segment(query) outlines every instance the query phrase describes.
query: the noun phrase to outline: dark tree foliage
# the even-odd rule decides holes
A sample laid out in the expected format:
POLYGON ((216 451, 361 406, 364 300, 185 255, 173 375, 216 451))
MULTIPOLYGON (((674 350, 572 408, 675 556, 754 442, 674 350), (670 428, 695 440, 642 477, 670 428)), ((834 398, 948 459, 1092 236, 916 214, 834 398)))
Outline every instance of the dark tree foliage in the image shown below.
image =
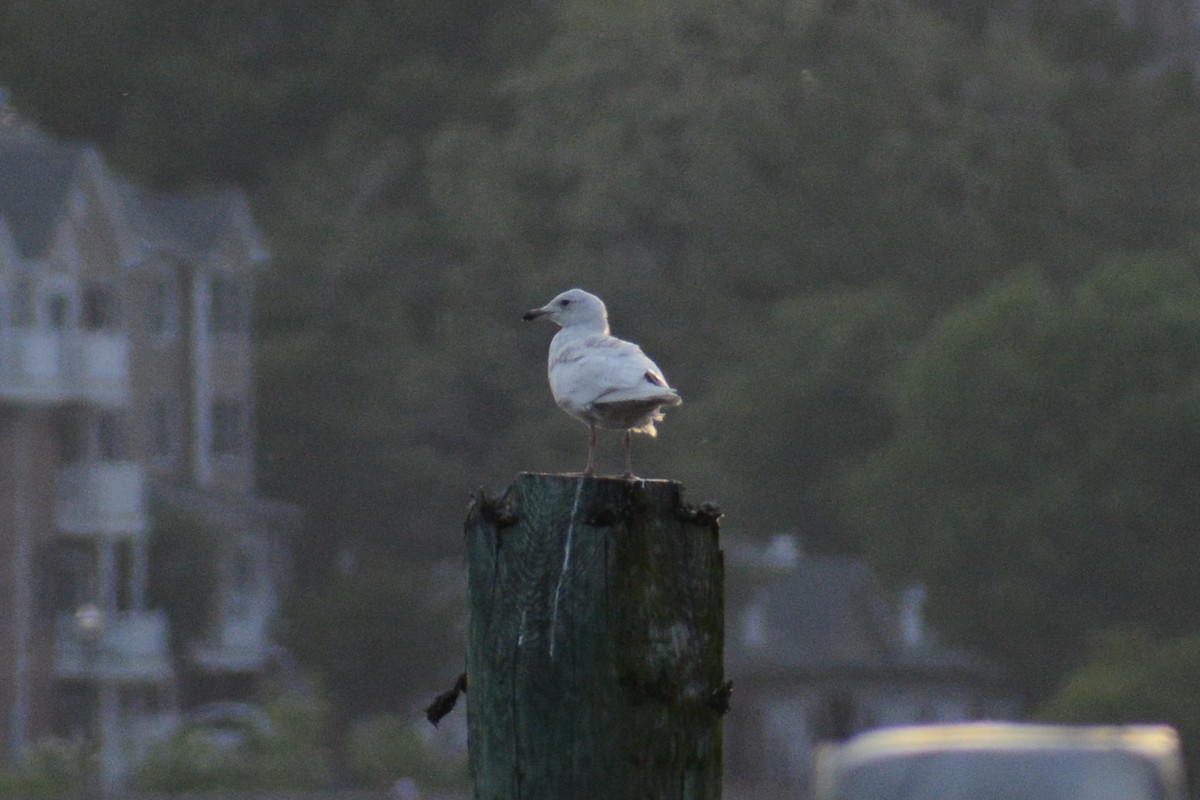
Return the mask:
POLYGON ((930 612, 939 628, 1012 664, 1032 691, 1046 691, 1079 657, 1090 634, 1112 625, 1132 626, 1163 636, 1196 629, 1200 594, 1190 572, 1200 556, 1200 498, 1194 490, 1200 471, 1200 278, 1196 264, 1165 257, 1116 260, 1065 293, 1035 273, 1012 278, 940 321, 910 359, 900 394, 895 432, 852 482, 847 503, 875 563, 896 579, 925 581, 930 589, 930 612))
POLYGON ((457 81, 467 85, 503 62, 510 42, 493 36, 521 30, 519 20, 533 27, 525 5, 464 0, 454 3, 383 0, 313 3, 302 0, 104 0, 82 3, 71 0, 5 0, 0 6, 0 84, 9 88, 19 109, 58 135, 98 142, 128 170, 154 182, 259 180, 268 166, 281 164, 347 115, 369 109, 411 135, 426 130, 461 106, 471 91, 449 90, 457 81))
POLYGON ((432 571, 421 565, 401 562, 383 553, 363 553, 354 562, 344 563, 318 587, 297 596, 290 605, 284 643, 297 656, 312 667, 340 713, 350 719, 383 711, 409 714, 416 720, 418 708, 432 698, 436 689, 450 684, 463 665, 465 648, 463 627, 465 580, 455 571, 432 571))
POLYGON ((669 433, 684 439, 694 473, 722 476, 722 506, 730 520, 750 520, 761 533, 798 532, 807 547, 818 551, 859 552, 858 532, 846 521, 838 496, 838 484, 846 471, 888 440, 895 425, 894 382, 903 360, 925 323, 909 299, 884 287, 862 292, 830 292, 775 304, 754 323, 761 346, 746 354, 746 362, 726 376, 669 433))

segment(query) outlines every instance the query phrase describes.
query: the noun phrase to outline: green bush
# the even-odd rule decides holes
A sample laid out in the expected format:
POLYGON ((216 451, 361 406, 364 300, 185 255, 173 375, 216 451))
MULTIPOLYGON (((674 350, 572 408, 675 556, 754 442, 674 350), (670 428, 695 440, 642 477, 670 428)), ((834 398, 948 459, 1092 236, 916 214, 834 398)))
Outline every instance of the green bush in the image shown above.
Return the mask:
POLYGON ((330 775, 327 755, 322 745, 323 709, 316 705, 280 699, 268 705, 265 712, 270 724, 260 731, 248 725, 242 732, 243 740, 234 745, 224 742, 203 727, 186 727, 167 740, 155 746, 136 774, 136 783, 142 790, 158 792, 237 790, 299 790, 323 788, 328 785, 330 775))
POLYGON ((93 750, 83 742, 49 738, 35 743, 26 753, 18 766, 14 769, 0 774, 0 797, 56 798, 77 796, 82 793, 88 782, 89 777, 98 775, 99 766, 93 750))
POLYGON ((411 778, 423 787, 437 789, 462 787, 466 784, 466 763, 462 760, 449 760, 435 751, 408 720, 396 715, 381 715, 357 725, 351 736, 349 751, 349 766, 354 784, 367 788, 386 788, 402 777, 411 778))
POLYGON ((1051 721, 1081 723, 1168 723, 1178 728, 1191 774, 1200 775, 1200 685, 1195 678, 1200 672, 1200 637, 1190 636, 1160 642, 1136 631, 1114 631, 1097 638, 1085 662, 1065 679, 1054 696, 1038 710, 1038 717, 1051 721))

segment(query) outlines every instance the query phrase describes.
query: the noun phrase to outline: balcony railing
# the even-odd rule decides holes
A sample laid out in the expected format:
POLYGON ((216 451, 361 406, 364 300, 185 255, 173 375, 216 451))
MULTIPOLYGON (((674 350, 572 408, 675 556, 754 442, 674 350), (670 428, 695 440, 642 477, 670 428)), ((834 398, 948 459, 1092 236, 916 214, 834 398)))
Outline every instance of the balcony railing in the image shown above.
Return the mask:
POLYGON ((129 343, 127 337, 118 333, 80 332, 75 334, 71 355, 72 388, 77 397, 103 405, 119 405, 129 397, 129 343))
POLYGON ((0 330, 0 399, 15 402, 49 404, 80 400, 106 405, 119 405, 127 399, 129 392, 129 346, 127 337, 119 333, 88 331, 15 328, 0 330))
POLYGON ((64 614, 58 618, 56 664, 58 678, 81 680, 158 682, 169 680, 172 676, 168 645, 168 625, 165 613, 158 611, 118 612, 105 619, 94 629, 84 632, 73 614, 64 614))
POLYGON ((90 462, 67 465, 59 470, 56 503, 57 525, 60 532, 75 535, 98 535, 142 532, 147 528, 144 497, 144 478, 141 465, 133 462, 90 462))
POLYGON ((225 592, 221 610, 206 639, 192 644, 191 653, 193 661, 203 669, 214 671, 252 671, 260 669, 276 654, 276 648, 270 638, 270 626, 276 606, 273 595, 265 584, 235 592, 225 592))

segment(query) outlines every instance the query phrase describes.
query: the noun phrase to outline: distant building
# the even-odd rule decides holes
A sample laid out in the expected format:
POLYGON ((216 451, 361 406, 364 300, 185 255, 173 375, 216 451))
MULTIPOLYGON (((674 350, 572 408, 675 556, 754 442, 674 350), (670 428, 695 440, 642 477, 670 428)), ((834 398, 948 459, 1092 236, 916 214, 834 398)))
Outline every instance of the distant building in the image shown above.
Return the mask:
POLYGON ((269 256, 242 195, 232 191, 166 194, 142 190, 110 171, 95 148, 49 139, 0 107, 0 571, 0 766, 13 763, 27 745, 46 735, 87 736, 101 742, 109 780, 117 780, 151 740, 172 728, 182 703, 246 695, 270 664, 274 652, 266 632, 285 576, 284 537, 295 522, 295 508, 261 500, 254 492, 253 388, 250 306, 254 272, 269 256), (163 502, 212 530, 219 540, 219 581, 214 608, 194 610, 209 623, 178 659, 171 657, 167 617, 146 604, 151 503, 163 502))
POLYGON ((888 725, 1015 716, 1021 708, 1005 686, 1003 674, 992 664, 939 644, 924 628, 919 612, 924 593, 918 588, 903 594, 897 608, 887 600, 867 566, 853 558, 803 555, 789 537, 779 537, 751 564, 738 563, 736 544, 731 550, 731 568, 751 575, 751 587, 739 601, 731 603, 727 617, 726 670, 735 687, 725 730, 727 776, 738 786, 761 784, 797 792, 807 786, 813 749, 823 741, 839 740, 864 729, 888 725))

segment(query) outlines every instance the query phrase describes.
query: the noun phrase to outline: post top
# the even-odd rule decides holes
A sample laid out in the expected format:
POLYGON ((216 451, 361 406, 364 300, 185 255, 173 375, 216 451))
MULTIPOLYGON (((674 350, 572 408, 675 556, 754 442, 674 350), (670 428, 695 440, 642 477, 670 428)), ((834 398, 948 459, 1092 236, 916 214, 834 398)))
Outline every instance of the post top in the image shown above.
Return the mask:
POLYGON ((607 484, 628 484, 634 486, 661 486, 680 485, 677 481, 666 479, 657 479, 636 477, 628 478, 621 476, 585 476, 580 473, 554 473, 532 472, 519 472, 518 480, 524 479, 558 481, 566 483, 591 482, 607 484))

